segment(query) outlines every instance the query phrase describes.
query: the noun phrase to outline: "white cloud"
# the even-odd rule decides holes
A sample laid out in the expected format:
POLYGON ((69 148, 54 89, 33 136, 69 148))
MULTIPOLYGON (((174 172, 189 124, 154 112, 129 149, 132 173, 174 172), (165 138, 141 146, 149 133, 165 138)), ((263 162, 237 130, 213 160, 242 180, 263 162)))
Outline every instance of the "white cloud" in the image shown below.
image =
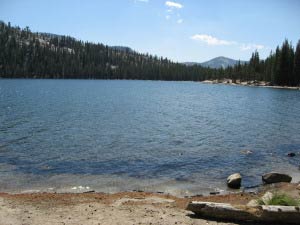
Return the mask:
POLYGON ((179 24, 183 23, 183 19, 178 19, 177 22, 179 24))
POLYGON ((180 9, 184 7, 183 6, 182 4, 170 1, 166 1, 165 4, 167 7, 180 9))
POLYGON ((265 47, 264 45, 256 44, 241 44, 240 48, 242 51, 253 50, 260 50, 265 48, 265 47))
POLYGON ((172 17, 174 16, 175 18, 174 19, 178 25, 183 23, 183 19, 181 17, 179 13, 176 14, 174 11, 174 10, 183 8, 183 5, 179 3, 170 1, 166 1, 165 4, 167 8, 166 13, 165 19, 170 20, 172 15, 172 17), (177 20, 176 18, 176 21, 175 19, 177 14, 177 20))
POLYGON ((205 34, 196 34, 191 37, 191 39, 198 41, 204 42, 209 45, 231 45, 235 44, 235 42, 224 40, 219 39, 215 37, 205 34))
POLYGON ((227 46, 234 45, 238 47, 241 51, 245 51, 252 50, 250 51, 257 50, 265 49, 267 48, 263 45, 259 44, 247 43, 248 44, 225 40, 219 39, 210 35, 204 34, 196 34, 192 36, 191 35, 191 39, 205 43, 208 45, 213 46, 227 46))

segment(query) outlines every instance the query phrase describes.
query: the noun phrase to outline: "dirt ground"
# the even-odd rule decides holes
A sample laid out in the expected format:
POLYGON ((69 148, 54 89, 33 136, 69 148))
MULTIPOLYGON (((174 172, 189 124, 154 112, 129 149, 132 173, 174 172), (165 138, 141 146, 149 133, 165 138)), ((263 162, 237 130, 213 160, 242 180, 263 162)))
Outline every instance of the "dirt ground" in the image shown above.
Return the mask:
MULTIPOLYGON (((252 199, 257 199, 264 191, 259 194, 254 194, 244 193, 201 197, 183 198, 179 198, 165 194, 161 194, 138 192, 127 192, 114 194, 94 193, 72 194, 52 194, 48 193, 26 194, 12 194, 0 193, 0 225, 35 225, 82 224, 91 224, 95 225, 100 224, 118 224, 122 225, 131 224, 197 224, 201 225, 214 224, 241 224, 235 223, 217 222, 212 220, 197 218, 194 217, 192 212, 186 211, 185 208, 190 201, 205 201, 231 203, 237 205, 247 204, 252 199)), ((299 191, 296 184, 279 184, 266 188, 269 190, 285 192, 295 196, 299 197, 299 191)))

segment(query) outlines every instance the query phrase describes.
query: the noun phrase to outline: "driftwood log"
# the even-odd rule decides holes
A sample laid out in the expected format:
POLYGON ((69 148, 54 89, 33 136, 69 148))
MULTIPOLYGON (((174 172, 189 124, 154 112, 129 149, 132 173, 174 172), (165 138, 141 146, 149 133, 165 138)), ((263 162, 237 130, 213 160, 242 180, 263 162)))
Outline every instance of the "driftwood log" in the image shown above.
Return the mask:
POLYGON ((300 211, 299 207, 291 206, 234 206, 230 204, 223 203, 205 202, 199 202, 193 201, 188 205, 187 210, 194 212, 197 216, 209 218, 213 218, 226 220, 237 221, 247 221, 264 222, 280 224, 299 224, 300 220, 300 211))

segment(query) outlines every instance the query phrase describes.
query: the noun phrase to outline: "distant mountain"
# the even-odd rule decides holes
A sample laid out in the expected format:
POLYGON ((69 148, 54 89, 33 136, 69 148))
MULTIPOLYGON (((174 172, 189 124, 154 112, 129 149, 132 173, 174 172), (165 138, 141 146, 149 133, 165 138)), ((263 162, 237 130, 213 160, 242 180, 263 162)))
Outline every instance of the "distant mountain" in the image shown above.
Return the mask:
MULTIPOLYGON (((201 63, 200 65, 204 67, 217 68, 225 68, 229 66, 233 66, 237 64, 238 64, 238 60, 236 60, 229 58, 224 57, 220 56, 222 57, 217 57, 208 61, 201 63)), ((241 61, 240 60, 241 64, 245 64, 247 62, 245 61, 241 61)))
MULTIPOLYGON (((202 63, 190 62, 185 62, 184 64, 188 66, 198 65, 203 67, 216 68, 225 68, 229 66, 233 66, 237 64, 238 62, 238 60, 236 60, 229 58, 224 57, 220 56, 222 57, 217 57, 210 60, 202 63)), ((241 61, 240 60, 241 64, 245 64, 247 62, 245 61, 241 61)))
MULTIPOLYGON (((243 65, 238 70, 234 69, 225 70, 212 68, 222 68, 234 65, 240 61, 222 57, 218 57, 207 62, 201 63, 182 63, 174 62, 168 59, 154 55, 141 53, 135 51, 128 47, 119 45, 115 46, 108 46, 103 44, 79 40, 69 36, 59 35, 49 33, 31 32, 29 28, 12 27, 10 23, 7 24, 0 20, 0 78, 70 79, 111 79, 154 80, 199 81, 232 78, 238 79, 244 81, 253 81, 257 80, 261 81, 271 82, 276 85, 300 85, 298 79, 293 74, 293 70, 299 71, 297 62, 295 68, 289 67, 295 63, 290 59, 287 61, 273 60, 276 55, 272 54, 265 60, 260 60, 258 52, 253 53, 251 59, 251 64, 247 65, 243 65), (278 75, 273 78, 274 72, 278 75)), ((299 61, 300 44, 298 44, 295 53, 293 46, 289 44, 288 40, 286 40, 279 51, 279 59, 287 60, 284 54, 286 49, 295 54, 295 62, 299 61)), ((246 62, 242 60, 242 64, 246 62)))

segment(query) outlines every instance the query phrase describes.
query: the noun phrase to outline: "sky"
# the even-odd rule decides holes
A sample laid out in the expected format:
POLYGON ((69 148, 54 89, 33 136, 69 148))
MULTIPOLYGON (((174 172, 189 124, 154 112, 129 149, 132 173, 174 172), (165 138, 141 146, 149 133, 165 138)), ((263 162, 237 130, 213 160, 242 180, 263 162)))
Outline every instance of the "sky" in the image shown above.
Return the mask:
POLYGON ((275 49, 277 45, 281 45, 286 38, 295 46, 300 37, 300 0, 253 0, 249 1, 239 0, 176 0, 172 1, 158 0, 25 0, 0 0, 0 20, 19 26, 23 28, 27 26, 34 32, 45 32, 71 36, 81 40, 115 46, 127 46, 141 53, 148 53, 169 58, 174 61, 183 62, 203 62, 215 57, 222 56, 229 57, 234 59, 249 60, 253 51, 257 49, 261 58, 265 58, 269 55, 270 51, 275 49))

